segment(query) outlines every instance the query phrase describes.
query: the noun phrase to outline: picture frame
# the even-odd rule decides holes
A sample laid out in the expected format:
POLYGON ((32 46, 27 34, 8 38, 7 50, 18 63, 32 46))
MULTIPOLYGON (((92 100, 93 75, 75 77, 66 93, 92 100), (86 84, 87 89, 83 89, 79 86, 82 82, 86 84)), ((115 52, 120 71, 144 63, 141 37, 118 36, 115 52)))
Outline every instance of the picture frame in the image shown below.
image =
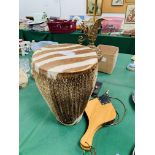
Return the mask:
POLYGON ((127 5, 126 13, 125 18, 125 23, 128 24, 134 24, 135 22, 135 5, 127 5))
POLYGON ((112 0, 112 6, 123 6, 124 4, 124 0, 112 0))
POLYGON ((126 3, 135 3, 135 0, 125 0, 126 3))
MULTIPOLYGON (((92 16, 94 15, 94 9, 95 5, 94 7, 95 3, 95 0, 87 0, 86 9, 86 11, 87 15, 92 16)), ((101 16, 102 14, 102 8, 103 0, 97 0, 97 5, 96 16, 101 16)))
POLYGON ((120 13, 125 14, 126 10, 126 6, 129 4, 127 2, 126 4, 124 0, 124 5, 122 6, 112 6, 112 0, 103 0, 102 11, 104 13, 120 13))
POLYGON ((81 15, 70 15, 70 20, 76 20, 76 22, 77 20, 76 25, 80 25, 85 18, 85 16, 81 15))

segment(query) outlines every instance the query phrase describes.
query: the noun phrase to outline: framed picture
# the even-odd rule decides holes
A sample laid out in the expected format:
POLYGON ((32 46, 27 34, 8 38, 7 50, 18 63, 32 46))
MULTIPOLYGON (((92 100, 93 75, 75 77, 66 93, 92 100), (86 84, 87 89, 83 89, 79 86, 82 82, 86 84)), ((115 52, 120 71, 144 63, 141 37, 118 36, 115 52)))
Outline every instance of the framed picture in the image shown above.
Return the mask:
POLYGON ((83 21, 85 17, 81 15, 70 15, 70 19, 72 20, 76 20, 76 22, 77 20, 76 25, 80 25, 82 21, 83 21))
POLYGON ((125 0, 126 3, 135 3, 135 0, 125 0))
POLYGON ((124 0, 112 0, 112 6, 123 6, 124 4, 124 0))
POLYGON ((125 23, 133 23, 131 24, 135 23, 135 5, 128 5, 126 11, 125 23))
MULTIPOLYGON (((87 6, 86 11, 87 9, 86 13, 87 11, 87 15, 93 15, 94 14, 95 4, 95 0, 87 0, 87 6)), ((102 6, 103 0, 97 0, 96 16, 97 15, 98 16, 102 15, 102 6)))

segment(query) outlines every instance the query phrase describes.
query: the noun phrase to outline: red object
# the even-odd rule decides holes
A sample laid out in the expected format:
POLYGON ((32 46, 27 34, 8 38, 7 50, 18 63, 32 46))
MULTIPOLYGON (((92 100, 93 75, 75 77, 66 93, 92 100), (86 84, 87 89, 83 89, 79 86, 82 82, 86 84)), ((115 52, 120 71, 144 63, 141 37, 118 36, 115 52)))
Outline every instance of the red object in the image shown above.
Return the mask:
POLYGON ((68 20, 54 20, 52 21, 48 21, 48 24, 47 22, 49 29, 49 31, 52 33, 70 33, 76 31, 76 21, 68 20))

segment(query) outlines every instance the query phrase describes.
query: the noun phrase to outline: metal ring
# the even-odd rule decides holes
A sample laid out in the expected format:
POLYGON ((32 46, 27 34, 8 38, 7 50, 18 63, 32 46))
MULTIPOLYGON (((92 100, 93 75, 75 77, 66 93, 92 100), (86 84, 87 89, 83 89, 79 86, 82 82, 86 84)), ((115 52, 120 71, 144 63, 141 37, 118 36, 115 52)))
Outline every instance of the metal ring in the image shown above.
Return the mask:
POLYGON ((90 151, 91 155, 96 155, 96 152, 95 147, 91 146, 86 142, 85 142, 88 146, 90 149, 90 151))

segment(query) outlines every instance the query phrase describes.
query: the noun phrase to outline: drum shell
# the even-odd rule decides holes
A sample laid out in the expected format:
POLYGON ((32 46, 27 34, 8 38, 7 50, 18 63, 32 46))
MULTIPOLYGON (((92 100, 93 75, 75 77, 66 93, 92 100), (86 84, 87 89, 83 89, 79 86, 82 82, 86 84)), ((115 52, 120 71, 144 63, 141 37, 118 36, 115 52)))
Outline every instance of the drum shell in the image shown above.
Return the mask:
POLYGON ((72 73, 59 73, 56 78, 56 79, 52 78, 48 78, 45 74, 38 73, 33 70, 33 75, 37 85, 42 95, 46 101, 51 111, 53 112, 57 119, 59 121, 63 124, 68 125, 72 125, 78 122, 81 117, 83 113, 94 88, 96 81, 98 66, 98 64, 93 64, 92 67, 86 70, 72 73))

